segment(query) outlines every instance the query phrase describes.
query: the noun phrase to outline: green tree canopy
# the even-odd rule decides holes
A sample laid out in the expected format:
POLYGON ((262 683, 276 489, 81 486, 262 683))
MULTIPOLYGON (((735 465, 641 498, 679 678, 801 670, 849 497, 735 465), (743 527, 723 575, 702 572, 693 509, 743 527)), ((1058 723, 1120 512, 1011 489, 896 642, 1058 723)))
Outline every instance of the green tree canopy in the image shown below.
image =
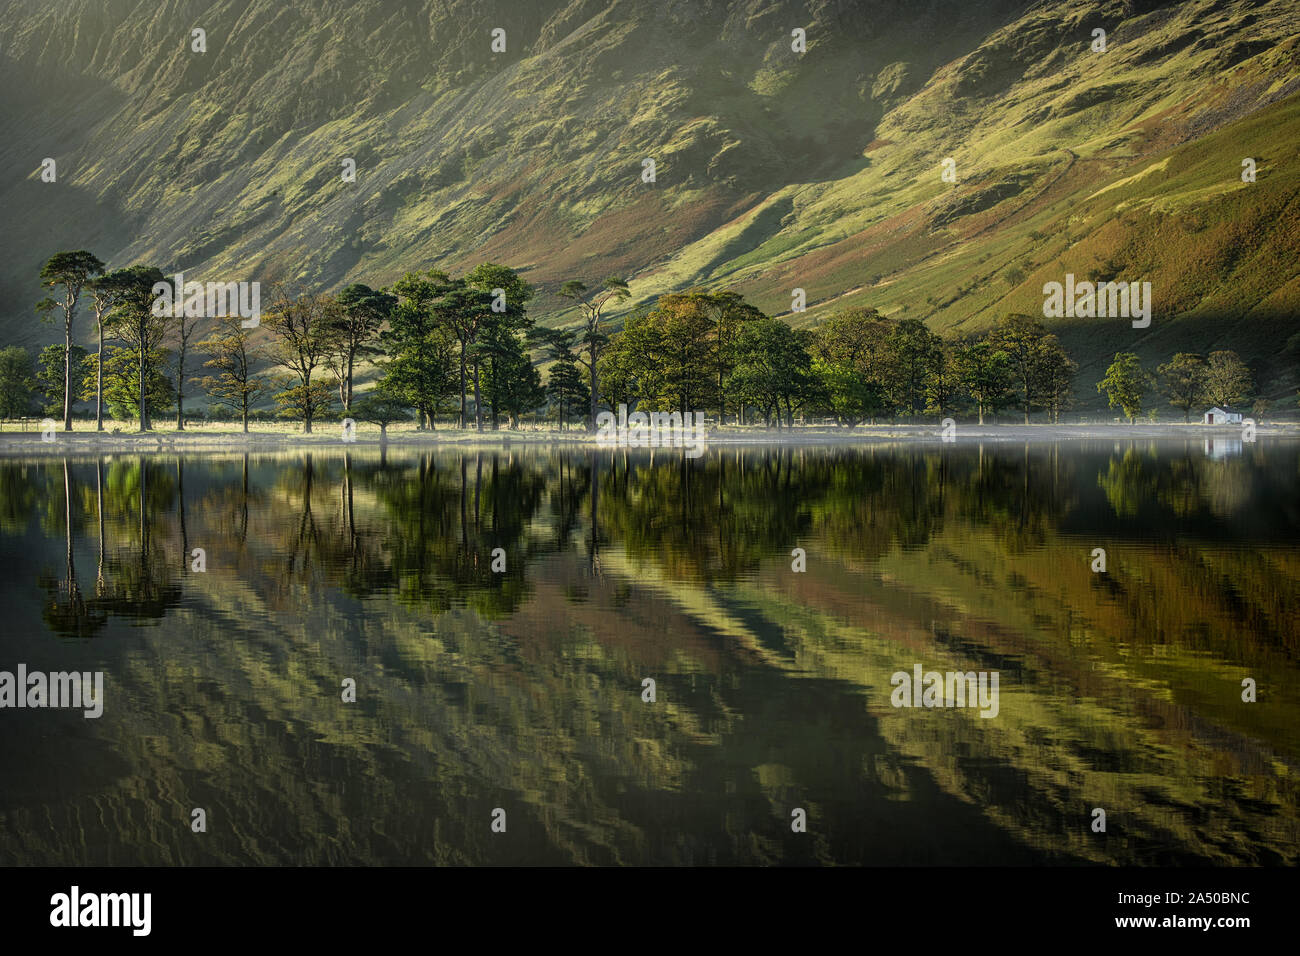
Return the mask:
POLYGON ((36 390, 36 382, 32 358, 29 352, 20 346, 8 346, 0 350, 0 419, 13 419, 25 416, 29 413, 36 390))
POLYGON ((1106 393, 1109 406, 1113 408, 1120 408, 1132 424, 1141 413, 1144 395, 1149 383, 1149 376, 1142 367, 1138 356, 1133 352, 1116 353, 1102 381, 1097 383, 1097 391, 1106 393))
POLYGON ((1240 358, 1235 351, 1221 350, 1210 353, 1205 374, 1205 398, 1210 404, 1223 407, 1244 404, 1249 398, 1253 387, 1251 374, 1249 368, 1240 358))
MULTIPOLYGON (((152 385, 160 371, 153 363, 162 360, 165 354, 160 347, 169 329, 170 317, 165 310, 155 308, 155 286, 164 283, 163 273, 155 267, 136 265, 119 271, 115 280, 118 284, 116 301, 108 315, 108 325, 125 348, 134 352, 137 380, 134 393, 140 431, 149 431, 151 401, 139 402, 139 395, 151 395, 152 385)), ((104 372, 107 379, 109 363, 105 360, 104 372)))
POLYGON ((1198 354, 1181 352, 1174 355, 1170 361, 1157 367, 1157 376, 1161 390, 1167 396, 1170 405, 1184 411, 1185 421, 1190 421, 1190 411, 1204 401, 1208 366, 1204 357, 1198 354))

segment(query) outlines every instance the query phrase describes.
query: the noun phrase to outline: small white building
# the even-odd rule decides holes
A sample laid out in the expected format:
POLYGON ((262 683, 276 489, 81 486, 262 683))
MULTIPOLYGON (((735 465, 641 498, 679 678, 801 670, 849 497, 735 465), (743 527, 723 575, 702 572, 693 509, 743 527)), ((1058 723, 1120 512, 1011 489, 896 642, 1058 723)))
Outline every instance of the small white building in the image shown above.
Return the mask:
POLYGON ((1243 413, 1215 406, 1205 412, 1201 423, 1208 425, 1224 425, 1243 424, 1243 413))

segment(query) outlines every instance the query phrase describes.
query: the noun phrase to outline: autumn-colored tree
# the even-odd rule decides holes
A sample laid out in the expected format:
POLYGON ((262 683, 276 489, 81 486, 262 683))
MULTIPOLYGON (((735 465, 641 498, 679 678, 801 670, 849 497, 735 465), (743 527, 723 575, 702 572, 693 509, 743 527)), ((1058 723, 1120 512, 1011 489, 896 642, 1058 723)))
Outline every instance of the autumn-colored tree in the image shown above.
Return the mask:
POLYGON ((212 338, 197 343, 196 349, 209 357, 203 367, 214 369, 214 374, 191 380, 206 391, 213 401, 236 410, 240 413, 243 433, 248 433, 250 407, 266 392, 267 386, 253 376, 252 365, 260 355, 250 343, 248 330, 244 329, 239 320, 228 321, 212 338))

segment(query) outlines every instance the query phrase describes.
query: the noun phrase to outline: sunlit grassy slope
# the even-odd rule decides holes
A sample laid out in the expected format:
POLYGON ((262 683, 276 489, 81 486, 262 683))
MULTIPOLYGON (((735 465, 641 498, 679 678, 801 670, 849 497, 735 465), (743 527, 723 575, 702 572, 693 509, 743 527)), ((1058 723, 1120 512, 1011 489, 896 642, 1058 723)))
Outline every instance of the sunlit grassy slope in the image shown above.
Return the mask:
MULTIPOLYGON (((1110 32, 1107 53, 1094 53, 1083 41, 1065 49, 1057 10, 1047 5, 993 36, 972 56, 941 69, 919 93, 884 116, 858 167, 834 182, 793 185, 672 258, 654 277, 685 285, 700 281, 735 284, 767 309, 812 326, 840 307, 872 306, 893 317, 922 318, 937 330, 977 331, 1007 312, 1042 313, 1042 285, 1071 273, 1082 278, 1151 281, 1155 318, 1149 330, 1133 330, 1127 321, 1081 320, 1056 327, 1082 364, 1083 399, 1114 351, 1125 347, 1154 362, 1180 350, 1236 349, 1253 363, 1265 393, 1286 396, 1296 386, 1297 343, 1285 344, 1300 328, 1300 166, 1300 106, 1296 36, 1248 43, 1231 39, 1234 29, 1260 30, 1258 15, 1232 5, 1192 3, 1124 22, 1110 32), (790 289, 805 288, 810 308, 790 315, 790 289), (992 65, 1018 62, 1026 72, 989 78, 992 65), (958 183, 942 182, 941 162, 954 159, 958 183), (1256 182, 1242 182, 1244 158, 1255 162, 1256 182)), ((1294 35, 1295 13, 1273 8, 1278 20, 1294 35)), ((640 287, 648 297, 658 283, 648 280, 640 287)))
POLYGON ((1074 275, 1151 281, 1156 315, 1149 330, 1098 321, 1058 329, 1081 365, 1079 397, 1095 402, 1096 373, 1119 347, 1159 360, 1178 349, 1234 348, 1253 364, 1265 396, 1287 400, 1295 391, 1298 276, 1297 170, 1300 10, 1289 0, 933 3, 694 2, 675 6, 632 0, 603 4, 450 2, 397 8, 375 1, 288 8, 268 0, 205 10, 209 52, 190 53, 175 17, 133 0, 0 0, 0 203, 9 215, 0 242, 0 317, 7 340, 35 346, 57 335, 32 319, 40 262, 58 248, 91 247, 114 266, 144 260, 198 278, 297 278, 329 289, 351 281, 389 283, 411 268, 464 268, 486 258, 513 264, 541 289, 533 311, 549 323, 573 320, 554 291, 568 277, 631 276, 634 308, 688 285, 735 286, 768 311, 788 314, 791 288, 805 289, 810 309, 790 318, 812 325, 840 306, 869 305, 943 329, 978 330, 1008 311, 1039 312, 1043 282, 1074 275), (487 30, 500 22, 509 34, 507 53, 492 54, 487 30), (59 161, 57 185, 38 179, 43 156, 59 161), (807 29, 807 52, 790 50, 793 25, 807 29), (356 159, 357 182, 341 181, 341 159, 356 159), (1257 182, 1242 183, 1242 159, 1256 160, 1257 182), (656 182, 641 181, 643 159, 656 160, 656 182), (1091 49, 1094 29, 1107 31, 1106 52, 1091 49), (944 159, 954 160, 957 182, 940 180, 944 159))

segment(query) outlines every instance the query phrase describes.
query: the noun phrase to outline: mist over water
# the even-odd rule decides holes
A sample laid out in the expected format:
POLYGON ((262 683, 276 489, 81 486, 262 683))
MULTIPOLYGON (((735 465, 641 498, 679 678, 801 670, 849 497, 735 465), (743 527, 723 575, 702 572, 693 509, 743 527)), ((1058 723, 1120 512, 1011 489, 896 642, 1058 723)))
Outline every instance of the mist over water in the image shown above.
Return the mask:
POLYGON ((667 450, 432 450, 0 459, 0 582, 8 618, 0 643, 0 667, 105 672, 103 717, 46 709, 0 709, 0 861, 21 864, 236 864, 621 863, 682 864, 1297 863, 1296 719, 1300 712, 1300 443, 1107 442, 709 450, 698 460, 667 450), (993 720, 972 709, 891 707, 890 675, 920 665, 927 671, 997 671, 1001 703, 993 720), (209 832, 191 833, 192 809, 205 808, 209 832), (1257 681, 1258 702, 1242 702, 1242 679, 1257 681), (808 833, 791 832, 794 809, 807 811, 808 833), (491 832, 493 809, 507 810, 507 832, 491 832), (1089 830, 1096 807, 1106 809, 1107 833, 1089 830), (344 679, 356 680, 356 703, 341 701, 344 679), (1106 550, 1106 573, 1091 570, 1095 548, 1106 550), (806 572, 792 571, 793 549, 805 550, 806 572), (656 701, 642 701, 645 677, 656 681, 656 701))

